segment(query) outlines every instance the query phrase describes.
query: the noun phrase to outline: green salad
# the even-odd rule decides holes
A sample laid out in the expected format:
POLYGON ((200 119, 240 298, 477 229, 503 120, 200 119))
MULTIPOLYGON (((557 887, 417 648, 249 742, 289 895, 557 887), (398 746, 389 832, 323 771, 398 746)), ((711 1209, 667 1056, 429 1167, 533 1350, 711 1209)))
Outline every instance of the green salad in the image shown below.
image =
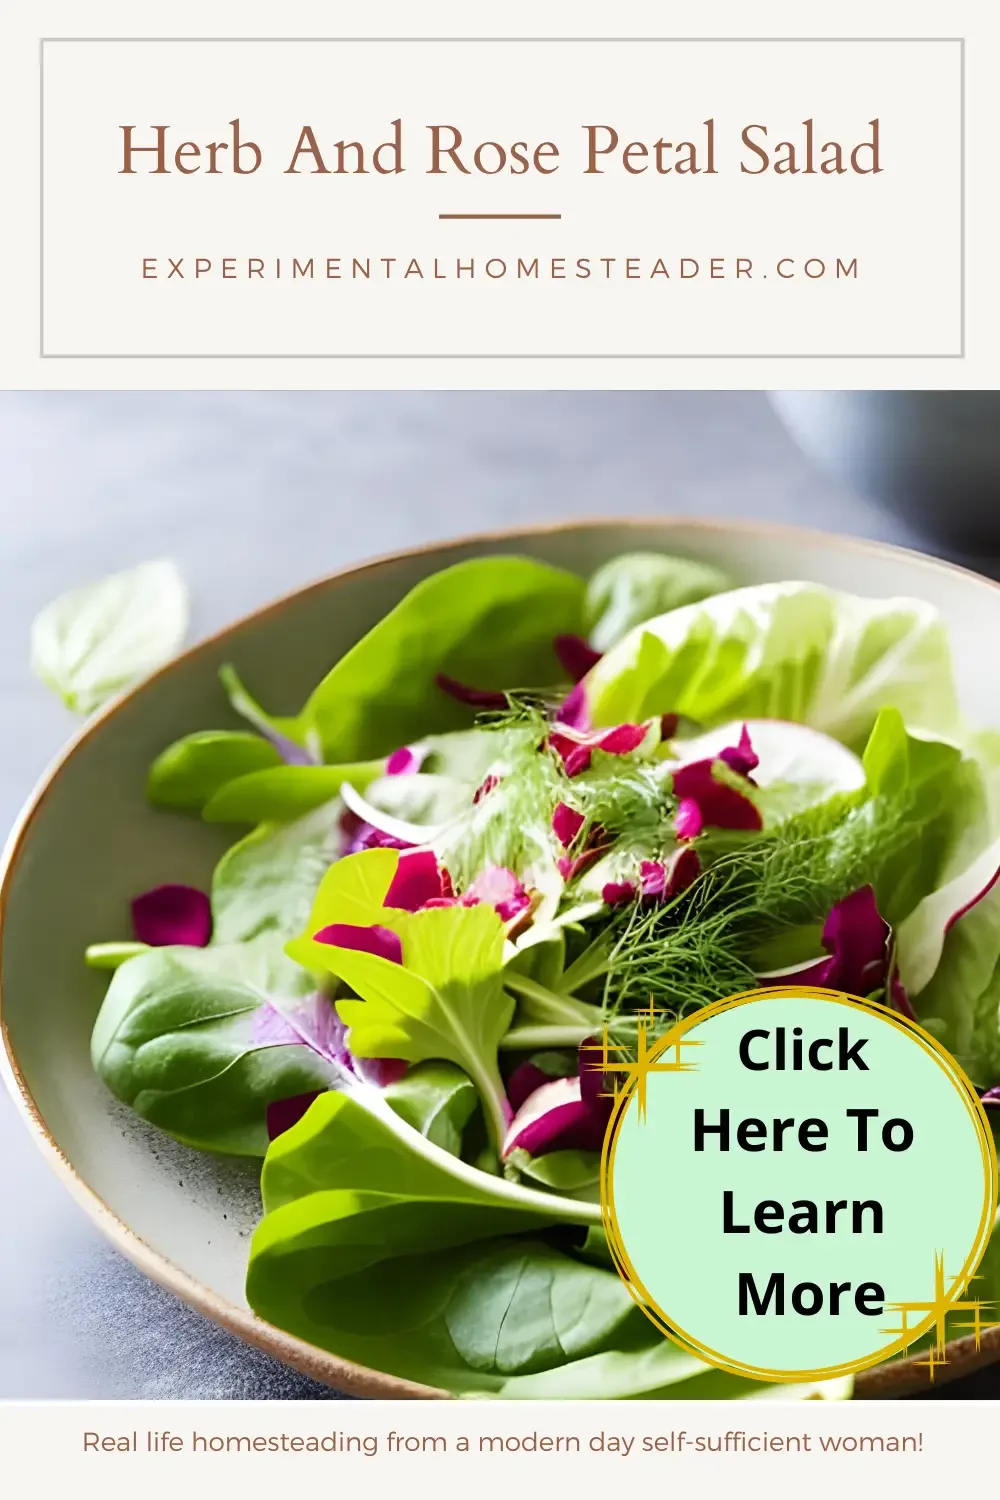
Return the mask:
POLYGON ((262 1158, 263 1215, 251 1243, 246 1297, 262 1318, 343 1358, 466 1396, 729 1398, 773 1389, 711 1368, 661 1337, 614 1270, 600 1224, 599 1155, 612 1104, 595 1039, 628 1050, 652 1000, 660 1029, 705 1003, 767 983, 803 982, 875 999, 917 1019, 955 1054, 989 1105, 1000 1099, 1000 738, 969 728, 956 702, 946 630, 930 605, 911 599, 870 600, 791 580, 745 587, 694 560, 636 553, 609 561, 588 580, 519 555, 463 561, 424 580, 332 667, 296 715, 270 714, 230 666, 220 689, 247 727, 197 732, 164 749, 148 774, 155 806, 235 827, 208 892, 169 883, 134 896, 132 935, 88 949, 88 963, 114 971, 92 1035, 93 1065, 111 1092, 152 1125, 202 1151, 262 1158))

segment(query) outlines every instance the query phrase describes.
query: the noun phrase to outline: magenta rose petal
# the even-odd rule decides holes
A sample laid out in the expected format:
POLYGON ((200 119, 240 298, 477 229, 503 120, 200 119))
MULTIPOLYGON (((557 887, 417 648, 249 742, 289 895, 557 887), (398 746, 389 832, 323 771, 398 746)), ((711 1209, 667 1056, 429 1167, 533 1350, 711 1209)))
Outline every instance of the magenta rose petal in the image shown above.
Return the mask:
POLYGON ((584 824, 584 816, 561 801, 555 808, 552 820, 552 828, 560 844, 565 848, 569 848, 576 838, 584 824))
POLYGON ((320 929, 313 937, 317 942, 373 955, 397 964, 402 964, 402 944, 399 935, 389 929, 376 924, 365 926, 337 923, 320 929))
POLYGON ((744 723, 737 747, 726 747, 719 752, 719 758, 740 776, 749 777, 749 773, 759 766, 759 757, 753 749, 747 725, 744 723))
POLYGON ((417 849, 401 852, 395 872, 383 902, 383 906, 413 912, 420 910, 430 901, 451 895, 450 881, 445 884, 436 856, 431 850, 417 849))
POLYGON ((584 683, 580 681, 573 688, 555 712, 555 721, 569 728, 585 732, 590 730, 591 724, 589 710, 584 683))
POLYGON ((516 1066, 507 1083, 506 1090, 509 1103, 515 1114, 533 1093, 542 1086, 552 1081, 551 1075, 529 1060, 516 1066))
POLYGON ((602 899, 606 905, 613 906, 625 904, 635 899, 638 893, 635 885, 629 881, 621 881, 619 882, 607 882, 602 889, 602 899))
POLYGON ((594 736, 593 743, 594 747, 610 754, 623 755, 631 753, 639 747, 647 737, 649 725, 626 723, 594 736))
POLYGON ((294 1096, 270 1103, 266 1109, 266 1128, 269 1141, 273 1141, 297 1124, 305 1115, 312 1104, 320 1095, 321 1091, 315 1091, 294 1096))
POLYGON ((183 884, 165 884, 154 888, 135 898, 131 904, 133 927, 136 940, 154 947, 173 945, 204 947, 209 943, 212 931, 211 903, 208 895, 199 889, 183 884))
POLYGON ((390 776, 410 775, 418 773, 425 757, 425 752, 405 745, 392 752, 386 760, 386 774, 390 776))
POLYGON ((595 650, 584 638, 574 634, 563 634, 555 637, 553 647, 561 665, 571 680, 577 683, 601 660, 602 653, 595 650))
POLYGON ((458 701, 473 707, 482 709, 503 710, 508 706, 507 694, 501 692, 477 689, 439 672, 435 678, 436 685, 447 694, 458 701))

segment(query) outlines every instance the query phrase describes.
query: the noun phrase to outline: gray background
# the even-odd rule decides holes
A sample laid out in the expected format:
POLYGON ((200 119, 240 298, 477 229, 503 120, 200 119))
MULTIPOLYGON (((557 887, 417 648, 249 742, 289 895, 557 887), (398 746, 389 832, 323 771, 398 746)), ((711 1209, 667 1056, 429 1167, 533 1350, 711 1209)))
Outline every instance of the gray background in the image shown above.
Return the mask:
MULTIPOLYGON (((0 393, 0 825, 8 829, 36 779, 74 726, 66 712, 28 673, 27 636, 32 615, 59 592, 160 554, 175 557, 193 589, 196 635, 208 632, 285 591, 364 556, 471 530, 570 517, 680 513, 787 521, 922 546, 904 524, 815 471, 786 435, 762 394, 753 392, 583 393, 77 393, 0 393)), ((4 1093, 0 1098, 0 1398, 312 1398, 331 1394, 243 1345, 151 1284, 106 1244, 45 1167, 4 1093)), ((981 1382, 960 1394, 1000 1394, 981 1382)))

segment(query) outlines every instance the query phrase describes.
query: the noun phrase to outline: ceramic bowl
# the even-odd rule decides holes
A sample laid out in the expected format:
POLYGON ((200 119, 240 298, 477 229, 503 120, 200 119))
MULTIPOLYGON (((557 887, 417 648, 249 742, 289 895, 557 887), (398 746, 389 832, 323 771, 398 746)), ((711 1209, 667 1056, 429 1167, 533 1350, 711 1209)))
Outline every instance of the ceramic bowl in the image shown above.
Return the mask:
MULTIPOLYGON (((447 1395, 345 1362, 281 1332, 252 1315, 242 1292, 249 1240, 260 1211, 256 1166, 211 1159, 173 1142, 116 1105, 90 1069, 89 1037, 107 979, 81 964, 86 943, 116 938, 128 930, 130 895, 166 880, 204 885, 232 832, 149 809, 143 792, 147 766, 165 745, 185 733, 230 722, 216 678, 220 665, 229 660, 274 711, 294 713, 331 664, 423 578, 444 566, 478 555, 512 550, 585 573, 623 550, 655 549, 690 555, 720 566, 743 583, 799 578, 871 596, 914 595, 938 606, 951 632, 963 706, 981 724, 1000 728, 1000 709, 992 674, 982 672, 983 646, 1000 636, 1000 586, 917 553, 803 530, 683 520, 639 520, 563 526, 478 537, 379 559, 309 585, 194 647, 90 720, 45 776, 11 835, 0 878, 0 1015, 8 1081, 35 1140, 66 1186, 116 1246, 150 1276, 232 1332, 327 1385, 358 1395, 399 1398, 447 1395)), ((897 1395, 926 1385, 926 1369, 903 1362, 868 1373, 857 1382, 859 1395, 897 1395)), ((956 1342, 939 1381, 1000 1357, 1000 1338, 994 1330, 976 1351, 969 1340, 956 1342)))

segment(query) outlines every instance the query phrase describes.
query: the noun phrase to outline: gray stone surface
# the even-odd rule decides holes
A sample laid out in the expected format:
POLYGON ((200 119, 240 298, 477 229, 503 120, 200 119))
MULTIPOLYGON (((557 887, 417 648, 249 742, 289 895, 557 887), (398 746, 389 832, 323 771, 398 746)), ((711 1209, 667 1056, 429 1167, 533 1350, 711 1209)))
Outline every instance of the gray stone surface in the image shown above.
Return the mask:
MULTIPOLYGON (((476 529, 579 516, 675 513, 781 520, 920 545, 900 522, 816 473, 788 439, 762 394, 746 392, 558 393, 0 393, 0 807, 4 830, 71 726, 69 717, 28 672, 26 635, 35 610, 66 588, 159 554, 175 556, 193 586, 199 635, 299 584, 368 555, 476 529)), ((327 1398, 331 1395, 185 1309, 111 1250, 45 1167, 5 1094, 0 1096, 0 1398, 327 1398)), ((991 1378, 962 1394, 999 1394, 991 1378)))

